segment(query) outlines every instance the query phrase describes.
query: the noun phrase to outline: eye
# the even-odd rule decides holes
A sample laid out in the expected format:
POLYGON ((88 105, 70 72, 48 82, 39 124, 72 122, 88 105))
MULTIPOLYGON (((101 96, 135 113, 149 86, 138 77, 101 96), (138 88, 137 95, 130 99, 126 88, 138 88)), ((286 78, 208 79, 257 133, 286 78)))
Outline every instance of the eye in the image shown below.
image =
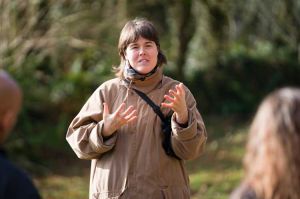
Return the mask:
POLYGON ((155 44, 151 42, 147 42, 145 46, 145 47, 150 48, 154 46, 155 44))
POLYGON ((134 49, 138 49, 138 46, 136 45, 133 45, 129 46, 129 49, 136 50, 134 49))

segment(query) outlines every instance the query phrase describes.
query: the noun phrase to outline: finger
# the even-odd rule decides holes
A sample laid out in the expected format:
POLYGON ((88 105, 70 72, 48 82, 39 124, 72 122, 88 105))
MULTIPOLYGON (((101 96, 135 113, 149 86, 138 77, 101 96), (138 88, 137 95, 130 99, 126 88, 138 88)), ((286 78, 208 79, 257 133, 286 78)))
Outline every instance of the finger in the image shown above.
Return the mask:
POLYGON ((103 103, 103 117, 107 117, 105 116, 109 115, 109 109, 107 104, 105 103, 103 103))
POLYGON ((131 112, 126 116, 125 117, 125 118, 128 122, 132 117, 136 117, 136 112, 137 114, 136 110, 134 110, 131 112))
POLYGON ((178 97, 178 95, 177 91, 171 90, 169 90, 169 93, 175 97, 178 97))
POLYGON ((117 115, 120 115, 121 111, 122 113, 125 107, 125 103, 122 103, 115 112, 117 115))
POLYGON ((181 84, 177 85, 176 86, 176 93, 177 95, 181 95, 182 93, 182 91, 179 85, 181 84))
POLYGON ((161 106, 169 108, 173 108, 173 103, 161 103, 161 106))
POLYGON ((125 111, 125 112, 122 113, 122 116, 126 116, 127 115, 131 112, 133 111, 134 107, 133 106, 129 106, 125 111))
POLYGON ((175 104, 171 103, 161 103, 161 106, 172 109, 174 112, 178 112, 179 109, 178 108, 175 104))
POLYGON ((164 95, 164 98, 169 101, 172 102, 174 102, 174 98, 173 98, 168 95, 164 95))
POLYGON ((178 86, 178 87, 180 90, 180 92, 184 95, 185 95, 185 91, 183 83, 180 83, 178 86))
POLYGON ((177 85, 182 89, 183 87, 183 83, 182 82, 177 85))
POLYGON ((165 95, 164 98, 171 102, 173 105, 174 106, 179 103, 180 103, 181 99, 181 96, 174 96, 173 98, 167 95, 165 95))
POLYGON ((137 118, 137 116, 134 116, 128 120, 128 123, 135 121, 137 118))

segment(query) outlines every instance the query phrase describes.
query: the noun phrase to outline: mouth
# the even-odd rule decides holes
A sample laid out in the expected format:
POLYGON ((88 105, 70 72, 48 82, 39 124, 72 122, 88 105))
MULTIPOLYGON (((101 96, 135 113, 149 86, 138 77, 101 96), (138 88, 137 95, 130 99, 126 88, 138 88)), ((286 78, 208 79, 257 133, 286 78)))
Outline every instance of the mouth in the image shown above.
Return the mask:
POLYGON ((139 63, 148 63, 150 61, 146 59, 142 59, 137 62, 139 63))

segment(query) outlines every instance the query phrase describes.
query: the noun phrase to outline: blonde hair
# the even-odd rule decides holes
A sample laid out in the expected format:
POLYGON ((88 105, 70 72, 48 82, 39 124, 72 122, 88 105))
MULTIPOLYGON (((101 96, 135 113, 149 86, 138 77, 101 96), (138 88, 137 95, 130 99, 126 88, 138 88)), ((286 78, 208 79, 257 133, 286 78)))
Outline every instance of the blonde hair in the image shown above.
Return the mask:
POLYGON ((126 60, 125 57, 125 53, 126 49, 130 43, 132 43, 136 41, 141 37, 153 41, 156 45, 158 49, 158 53, 157 66, 162 66, 162 65, 167 63, 167 60, 160 48, 160 44, 157 31, 156 30, 153 24, 149 21, 145 19, 141 18, 137 18, 135 19, 127 22, 123 28, 120 34, 118 46, 118 50, 120 58, 120 65, 114 69, 116 76, 121 77, 123 77, 123 73, 126 60))
POLYGON ((300 155, 298 154, 300 151, 300 89, 294 88, 282 88, 268 95, 261 104, 256 114, 251 126, 244 160, 245 174, 245 180, 254 190, 259 198, 264 199, 300 199, 300 193, 299 189, 300 185, 300 155))

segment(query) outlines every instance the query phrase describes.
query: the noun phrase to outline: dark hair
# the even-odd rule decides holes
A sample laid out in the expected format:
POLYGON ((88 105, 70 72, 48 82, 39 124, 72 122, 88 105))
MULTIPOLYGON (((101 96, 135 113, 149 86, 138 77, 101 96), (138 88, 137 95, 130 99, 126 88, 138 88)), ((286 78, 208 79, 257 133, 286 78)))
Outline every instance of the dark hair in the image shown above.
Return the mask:
POLYGON ((118 46, 118 50, 120 58, 120 64, 117 68, 113 69, 115 70, 115 74, 120 77, 123 77, 123 72, 125 64, 125 53, 126 49, 130 43, 137 41, 139 37, 142 37, 149 40, 154 41, 158 49, 158 53, 157 66, 162 66, 162 65, 167 63, 167 60, 165 56, 162 52, 160 48, 159 37, 158 39, 158 34, 153 24, 149 21, 145 19, 141 18, 137 18, 135 19, 127 22, 123 28, 120 34, 118 46))

